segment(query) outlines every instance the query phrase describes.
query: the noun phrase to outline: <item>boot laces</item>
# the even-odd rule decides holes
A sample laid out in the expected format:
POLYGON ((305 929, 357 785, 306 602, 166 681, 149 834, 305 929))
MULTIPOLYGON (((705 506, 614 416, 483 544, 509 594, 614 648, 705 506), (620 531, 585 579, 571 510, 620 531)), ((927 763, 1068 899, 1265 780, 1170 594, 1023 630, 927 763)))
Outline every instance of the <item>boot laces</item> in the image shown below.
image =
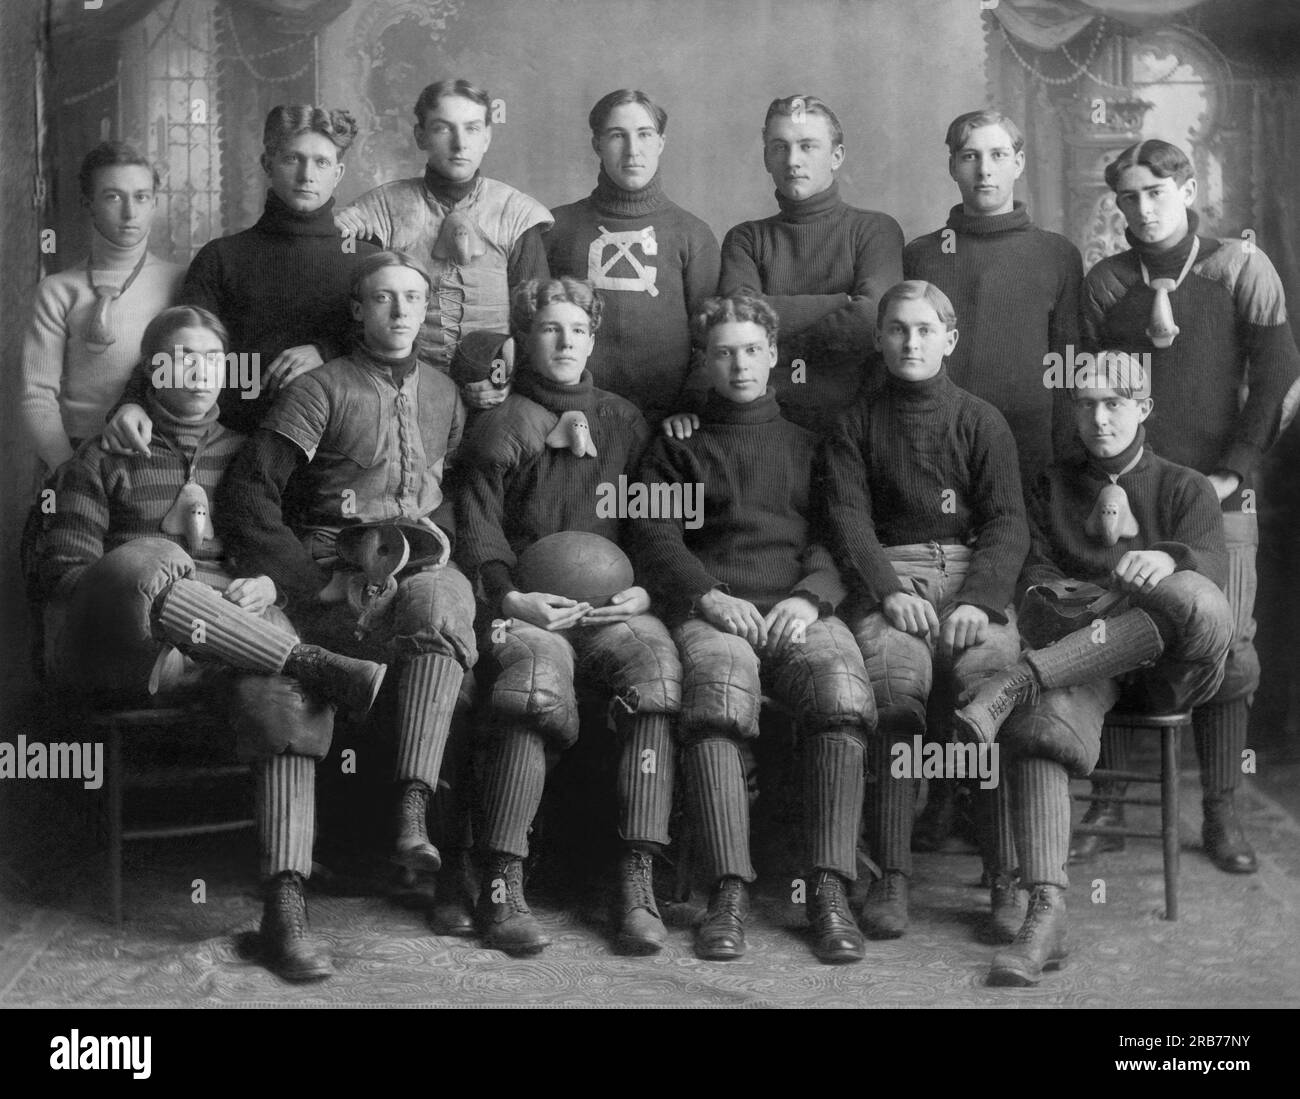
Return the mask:
POLYGON ((1018 705, 1025 703, 1033 704, 1038 701, 1039 689, 1038 684, 1032 673, 1025 673, 1022 677, 1018 677, 1003 685, 989 705, 989 711, 995 718, 1018 705))
POLYGON ((1040 889, 1035 889, 1031 895, 1026 919, 1016 937, 1015 943, 1019 944, 1028 943, 1036 937, 1039 931, 1039 923, 1050 911, 1052 906, 1047 893, 1040 889))
POLYGON ((823 917, 836 916, 846 919, 850 919, 843 879, 837 873, 825 872, 819 875, 814 894, 819 910, 818 915, 823 917))
POLYGON ((656 911, 652 874, 653 860, 650 854, 643 851, 636 850, 628 853, 624 862, 624 880, 628 888, 628 897, 633 908, 642 907, 652 912, 656 911))
POLYGON ((901 899, 903 888, 903 883, 905 876, 901 872, 887 871, 878 883, 880 891, 884 894, 882 899, 887 902, 891 902, 901 899))
POLYGON ((739 920, 741 895, 743 884, 739 878, 729 877, 723 879, 717 888, 708 909, 708 916, 712 917, 725 914, 739 920))

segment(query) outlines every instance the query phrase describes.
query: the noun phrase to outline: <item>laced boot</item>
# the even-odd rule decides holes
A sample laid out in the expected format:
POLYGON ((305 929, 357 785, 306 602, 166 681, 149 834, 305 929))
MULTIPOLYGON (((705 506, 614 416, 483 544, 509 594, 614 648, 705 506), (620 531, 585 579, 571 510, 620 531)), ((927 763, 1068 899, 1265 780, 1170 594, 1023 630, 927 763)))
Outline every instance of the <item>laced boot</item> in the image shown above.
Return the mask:
POLYGON ((874 939, 891 939, 901 937, 906 932, 909 921, 908 905, 909 883, 907 875, 897 870, 886 870, 881 878, 874 880, 869 888, 862 912, 861 923, 868 936, 874 939))
POLYGON ((620 952, 635 955, 653 954, 661 950, 667 941, 667 933, 656 904, 653 886, 653 856, 647 851, 630 848, 623 853, 620 860, 619 877, 620 892, 616 922, 616 945, 620 952))
POLYGON ((846 880, 835 872, 823 870, 815 874, 812 893, 808 902, 807 916, 812 932, 812 949, 815 956, 825 964, 853 963, 865 958, 865 941, 850 911, 846 880))
POLYGON ((991 933, 995 942, 1010 943, 1014 941, 1027 915, 1027 893, 1019 887, 1018 877, 1014 873, 1000 872, 993 875, 990 887, 991 915, 991 933))
POLYGON ((402 784, 397 811, 398 829, 394 862, 413 873, 436 873, 442 866, 440 853, 428 838, 426 824, 427 809, 431 791, 426 784, 417 780, 409 780, 402 784))
POLYGON ((747 949, 744 932, 744 923, 749 911, 749 899, 747 885, 738 877, 728 876, 720 879, 712 891, 704 918, 695 933, 694 948, 698 957, 708 960, 731 960, 741 957, 747 949))
POLYGON ((960 739, 972 743, 993 743, 1004 721, 1018 704, 1035 700, 1039 687, 1038 680, 1029 664, 1022 660, 1006 670, 984 680, 967 703, 954 713, 954 728, 960 739))
POLYGON ((314 645, 300 644, 290 654, 284 665, 283 673, 298 679, 308 689, 338 704, 359 720, 368 714, 381 688, 387 669, 387 665, 344 656, 314 645))
POLYGON ((1059 885, 1038 884, 1031 891, 1027 916, 1013 943, 995 956, 988 978, 989 985, 1022 987, 1037 984, 1044 970, 1058 968, 1067 955, 1067 924, 1064 891, 1059 885))
POLYGON ((1208 856, 1220 870, 1230 873, 1255 873, 1258 868, 1256 855, 1245 835, 1236 811, 1234 798, 1230 795, 1225 798, 1204 801, 1202 835, 1204 848, 1208 856))
POLYGON ((468 852, 461 851, 454 854, 439 874, 434 902, 429 911, 430 926, 437 935, 462 938, 473 938, 476 934, 474 919, 474 899, 471 891, 469 856, 468 852))
POLYGON ((482 876, 476 915, 485 946, 516 956, 539 954, 551 942, 530 910, 523 893, 523 867, 521 858, 504 853, 493 852, 487 857, 482 876))
POLYGON ((267 883, 259 935, 262 958, 267 967, 283 979, 296 982, 314 981, 330 977, 334 972, 328 948, 322 941, 310 934, 302 877, 295 872, 287 871, 277 875, 267 883))

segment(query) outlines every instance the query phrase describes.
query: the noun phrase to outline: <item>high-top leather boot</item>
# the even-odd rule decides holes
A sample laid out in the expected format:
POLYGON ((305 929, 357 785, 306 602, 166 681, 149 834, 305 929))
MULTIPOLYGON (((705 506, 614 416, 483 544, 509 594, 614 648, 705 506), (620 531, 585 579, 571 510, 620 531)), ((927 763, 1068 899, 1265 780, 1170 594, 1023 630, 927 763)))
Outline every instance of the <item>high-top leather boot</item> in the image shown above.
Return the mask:
POLYGON ((1017 876, 1013 873, 999 872, 993 876, 990 888, 991 914, 990 929, 993 940, 1000 943, 1009 943, 1013 942, 1027 915, 1027 893, 1020 888, 1017 876))
POLYGON ((1013 943, 995 956, 988 978, 989 985, 1004 986, 1029 986, 1038 983, 1043 971, 1058 968, 1067 956, 1067 920, 1063 887, 1038 883, 1031 891, 1027 916, 1013 943))
POLYGON ((539 953, 551 942, 530 910, 523 893, 523 867, 521 858, 504 853, 490 852, 484 862, 476 915, 484 945, 517 956, 526 956, 539 953))
POLYGON ((1163 652, 1165 646, 1156 625, 1145 611, 1135 609, 1073 632, 1054 644, 1027 652, 1024 658, 1005 671, 982 681, 972 698, 954 714, 954 729, 967 741, 993 743, 1005 719, 1019 703, 1033 701, 1039 689, 1053 689, 1110 678, 1154 662, 1163 652))
POLYGON ((812 951, 822 963, 832 964, 852 963, 865 958, 865 941, 851 913, 846 880, 834 871, 821 870, 813 876, 813 888, 808 899, 807 914, 812 934, 812 951))
POLYGON ((302 876, 287 870, 266 883, 264 906, 259 935, 262 958, 269 969, 285 980, 297 982, 320 980, 333 975, 334 971, 328 949, 322 941, 311 935, 308 924, 302 876))
POLYGON ((469 853, 463 850, 452 853, 438 876, 434 901, 429 911, 429 922, 432 930, 439 935, 462 938, 473 938, 477 933, 474 921, 474 898, 472 892, 470 876, 471 870, 469 853))
POLYGON ((1223 798, 1203 801, 1203 815, 1202 838, 1205 851, 1218 868, 1229 873, 1255 873, 1258 868, 1256 855, 1245 835, 1236 811, 1234 797, 1230 794, 1223 798))
POLYGON ((428 804, 432 792, 426 784, 417 780, 410 780, 401 784, 397 812, 397 837, 394 861, 414 873, 436 873, 442 866, 440 853, 428 838, 426 820, 428 804))
POLYGON ((616 946, 621 952, 636 955, 652 954, 661 950, 667 941, 667 933, 656 904, 653 886, 653 857, 648 851, 630 848, 621 855, 619 869, 619 899, 616 914, 616 946))
POLYGON ((698 957, 708 960, 733 960, 742 956, 747 948, 744 932, 744 923, 749 911, 749 899, 747 885, 739 877, 727 876, 720 879, 713 888, 705 916, 695 933, 694 950, 698 957))
POLYGON ((862 928, 871 939, 889 939, 901 937, 906 931, 909 923, 909 883, 907 875, 897 870, 886 870, 881 878, 874 880, 870 885, 861 915, 862 928))
POLYGON ((297 679, 308 689, 341 706, 358 719, 364 718, 369 712, 381 688, 388 665, 347 657, 314 645, 300 644, 292 651, 285 663, 283 673, 297 679))

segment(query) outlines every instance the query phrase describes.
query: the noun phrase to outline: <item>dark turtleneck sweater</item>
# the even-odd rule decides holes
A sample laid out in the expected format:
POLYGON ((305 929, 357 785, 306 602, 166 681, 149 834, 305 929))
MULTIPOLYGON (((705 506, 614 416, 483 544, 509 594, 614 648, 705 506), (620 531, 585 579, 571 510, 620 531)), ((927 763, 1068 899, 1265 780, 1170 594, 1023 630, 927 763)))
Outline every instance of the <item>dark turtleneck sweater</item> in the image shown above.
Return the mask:
POLYGON ((667 198, 658 173, 640 191, 627 191, 616 184, 601 167, 591 196, 553 210, 556 225, 544 236, 550 273, 593 280, 605 301, 602 322, 588 367, 597 386, 625 397, 644 411, 655 425, 665 415, 686 407, 698 407, 704 392, 692 384, 690 393, 683 392, 691 364, 690 318, 717 289, 720 255, 716 239, 708 225, 667 198))
POLYGON ((830 527, 834 550, 847 583, 872 606, 893 592, 906 590, 885 553, 885 547, 941 541, 968 544, 973 550, 968 573, 956 601, 977 606, 1002 623, 1030 542, 1014 444, 1004 417, 988 403, 958 388, 942 370, 932 378, 912 383, 887 374, 869 387, 837 424, 826 448, 830 527))
POLYGON ((904 278, 930 281, 949 297, 956 312, 960 340, 945 364, 954 383, 994 405, 1003 413, 1017 442, 1022 476, 1027 482, 1064 450, 1074 432, 1068 392, 1043 386, 1046 354, 1066 354, 1067 345, 1080 351, 1079 302, 1083 267, 1078 249, 1063 236, 1040 229, 1031 222, 1023 203, 1017 201, 1011 213, 987 216, 967 215, 960 204, 952 208, 944 228, 911 241, 903 251, 904 278))
POLYGON ((599 534, 619 544, 623 521, 597 512, 603 484, 617 486, 621 474, 632 478, 650 434, 638 409, 625 399, 595 387, 587 370, 577 384, 564 387, 525 367, 517 374, 512 393, 498 407, 479 414, 461 449, 458 484, 456 559, 472 580, 481 579, 491 613, 499 613, 502 596, 516 589, 511 575, 520 554, 536 540, 561 531, 580 531, 599 534), (583 414, 597 455, 575 456, 569 448, 547 445, 546 437, 567 411, 583 414))
POLYGON ((164 533, 160 526, 193 468, 194 478, 212 502, 224 473, 244 442, 244 437, 219 425, 215 405, 198 421, 180 421, 159 404, 152 389, 146 386, 145 406, 155 424, 151 456, 109 454, 100 447, 98 436, 84 442, 72 459, 60 466, 54 486, 59 507, 45 517, 38 574, 41 588, 46 595, 67 595, 84 570, 109 552, 134 539, 145 537, 168 539, 182 546, 197 561, 223 566, 225 553, 219 539, 208 539, 194 552, 180 535, 164 533))
MULTIPOLYGON (((316 345, 324 362, 344 354, 351 345, 354 325, 349 304, 349 284, 356 265, 377 249, 364 242, 352 242, 347 252, 333 220, 334 200, 305 215, 292 210, 273 192, 268 192, 264 213, 250 229, 211 241, 197 253, 186 275, 178 303, 200 306, 218 315, 229 331, 231 353, 260 356, 260 378, 282 351, 295 346, 316 345)), ((270 407, 271 397, 264 387, 256 399, 245 399, 238 387, 228 387, 221 397, 221 421, 239 431, 252 432, 270 407)))
POLYGON ((1027 495, 1032 543, 1021 578, 1021 589, 1066 577, 1106 585, 1119 560, 1131 550, 1163 550, 1174 559, 1176 571, 1197 571, 1223 588, 1226 584, 1228 563, 1218 498, 1204 475, 1158 456, 1146 442, 1145 428, 1140 424, 1136 437, 1123 452, 1109 459, 1097 457, 1080 447, 1040 474, 1027 495), (1101 490, 1113 480, 1128 497, 1129 506, 1138 525, 1138 535, 1108 547, 1084 531, 1101 490))
POLYGON ((1089 348, 1116 348, 1150 354, 1154 411, 1146 425, 1153 445, 1171 460, 1206 474, 1226 469, 1242 477, 1242 487, 1222 505, 1225 510, 1242 510, 1242 490, 1252 487, 1252 472, 1278 432, 1282 402, 1300 372, 1300 359, 1287 318, 1283 286, 1273 264, 1254 242, 1197 236, 1198 217, 1190 210, 1188 234, 1172 248, 1161 253, 1125 232, 1131 250, 1100 260, 1085 278, 1083 324, 1089 348), (1200 241, 1198 255, 1184 282, 1168 296, 1174 319, 1180 331, 1169 348, 1156 349, 1146 334, 1155 294, 1143 280, 1140 264, 1145 261, 1150 277, 1177 279, 1196 239, 1200 241), (1249 384, 1244 406, 1238 403, 1248 378, 1249 384))
POLYGON ((702 522, 690 530, 680 516, 635 520, 632 529, 638 564, 655 599, 670 625, 687 618, 700 597, 715 587, 749 601, 764 613, 790 595, 804 595, 825 614, 832 614, 846 592, 828 550, 821 543, 820 494, 814 482, 819 436, 782 418, 771 387, 764 396, 744 405, 711 393, 703 410, 701 427, 685 440, 656 437, 638 473, 642 484, 702 485, 702 522))
POLYGON ((781 212, 763 220, 744 222, 730 229, 723 241, 719 294, 732 295, 743 291, 763 296, 780 317, 779 362, 771 378, 785 416, 811 430, 828 431, 836 413, 850 403, 861 386, 865 360, 874 355, 874 332, 877 304, 884 291, 902 279, 902 233, 896 221, 886 214, 850 207, 841 200, 835 182, 826 190, 798 202, 776 193, 781 212), (802 384, 792 381, 791 363, 801 358, 806 372, 802 384))

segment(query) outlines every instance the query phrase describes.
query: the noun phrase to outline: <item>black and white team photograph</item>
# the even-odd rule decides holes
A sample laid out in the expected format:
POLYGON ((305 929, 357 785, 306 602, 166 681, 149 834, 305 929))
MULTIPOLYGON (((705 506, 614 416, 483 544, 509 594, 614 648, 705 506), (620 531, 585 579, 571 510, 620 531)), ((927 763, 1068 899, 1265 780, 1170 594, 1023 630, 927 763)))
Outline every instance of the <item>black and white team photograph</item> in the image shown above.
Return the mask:
POLYGON ((1300 1008, 1300 274, 1300 2, 1260 0, 9 0, 0 9, 0 303, 0 1008, 23 1027, 10 1063, 139 1079, 193 1078, 203 1041, 164 1009, 219 1007, 222 1041, 251 1042, 265 1024, 355 1042, 357 1015, 303 1016, 308 1008, 957 1009, 953 1019, 894 1015, 878 1037, 917 1058, 991 1009, 1036 1009, 1026 1045, 1082 1028, 1086 1060, 1030 1048, 1031 1063, 1116 1076, 1249 1074, 1279 1055, 1272 1009, 1300 1008))

